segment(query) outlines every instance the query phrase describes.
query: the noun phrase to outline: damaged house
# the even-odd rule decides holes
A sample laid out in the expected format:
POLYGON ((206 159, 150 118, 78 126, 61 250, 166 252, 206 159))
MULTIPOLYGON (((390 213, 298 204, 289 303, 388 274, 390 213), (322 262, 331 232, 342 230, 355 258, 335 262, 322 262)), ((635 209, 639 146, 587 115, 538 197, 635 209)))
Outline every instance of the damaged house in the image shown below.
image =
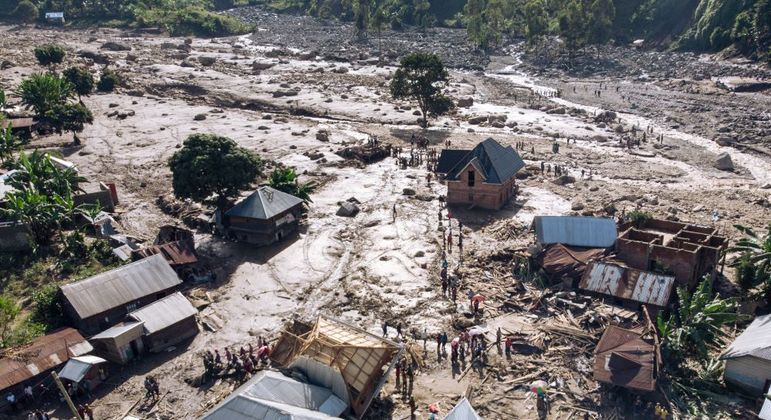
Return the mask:
POLYGON ((437 173, 443 176, 448 189, 446 201, 449 204, 468 205, 485 209, 498 210, 508 203, 516 194, 516 173, 525 167, 525 163, 516 151, 510 146, 505 147, 493 139, 489 138, 480 143, 473 150, 443 150, 437 164, 437 173))
POLYGON ((719 235, 716 228, 663 220, 651 219, 638 224, 628 223, 620 226, 620 232, 615 249, 618 257, 631 267, 636 269, 670 274, 674 276, 679 286, 684 286, 691 290, 706 275, 713 275, 718 265, 721 252, 727 245, 727 239, 719 235))
POLYGON ((593 367, 593 373, 596 381, 611 385, 618 386, 642 393, 655 392, 657 382, 661 367, 661 360, 659 344, 655 332, 651 332, 652 326, 648 329, 641 327, 633 329, 625 329, 611 324, 605 331, 595 349, 595 359, 593 367))
POLYGON ((130 313, 128 317, 133 320, 142 323, 144 348, 151 352, 159 352, 196 335, 199 331, 196 319, 197 310, 179 291, 130 313))
POLYGON ((297 321, 283 331, 271 354, 273 362, 286 368, 298 370, 304 374, 309 384, 326 388, 344 402, 346 408, 341 414, 349 413, 356 418, 363 418, 374 397, 378 395, 388 377, 389 372, 404 350, 403 346, 369 333, 359 328, 344 322, 321 316, 313 325, 297 321))
POLYGON ((236 240, 260 246, 264 246, 280 241, 297 230, 303 209, 304 203, 302 199, 267 186, 261 186, 253 193, 239 202, 221 216, 219 212, 215 213, 216 228, 226 236, 236 240))
POLYGON ((675 277, 668 275, 643 271, 626 267, 620 264, 602 261, 593 261, 588 265, 578 286, 581 290, 601 296, 606 296, 618 303, 631 309, 638 309, 644 304, 652 315, 667 307, 670 301, 675 283, 675 277))
POLYGON ((754 396, 758 396, 768 391, 771 380, 771 315, 757 316, 753 321, 728 347, 721 356, 725 363, 724 377, 726 382, 745 391, 754 396))
POLYGON ((126 315, 135 310, 158 300, 174 292, 182 283, 175 272, 161 255, 154 255, 71 284, 63 285, 61 289, 65 311, 74 326, 87 334, 95 334, 108 328, 125 319, 126 315))

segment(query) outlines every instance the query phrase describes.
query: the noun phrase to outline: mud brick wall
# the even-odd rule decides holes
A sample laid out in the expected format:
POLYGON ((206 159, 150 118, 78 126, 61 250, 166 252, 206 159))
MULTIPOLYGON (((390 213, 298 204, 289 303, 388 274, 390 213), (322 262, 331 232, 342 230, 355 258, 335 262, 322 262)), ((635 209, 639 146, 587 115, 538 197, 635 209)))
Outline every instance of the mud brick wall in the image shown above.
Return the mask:
POLYGON ((447 201, 450 204, 456 204, 473 205, 476 207, 497 210, 504 206, 514 195, 514 188, 516 180, 513 178, 502 184, 490 184, 483 182, 478 173, 476 175, 475 186, 468 186, 468 172, 475 170, 471 165, 459 174, 458 181, 447 181, 448 188, 447 201))

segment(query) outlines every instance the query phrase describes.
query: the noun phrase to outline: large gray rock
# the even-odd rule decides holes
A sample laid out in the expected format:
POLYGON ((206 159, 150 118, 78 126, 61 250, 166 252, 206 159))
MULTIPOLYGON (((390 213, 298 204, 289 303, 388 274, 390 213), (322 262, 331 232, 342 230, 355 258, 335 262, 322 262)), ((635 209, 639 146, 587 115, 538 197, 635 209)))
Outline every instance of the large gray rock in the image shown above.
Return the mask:
POLYGON ((106 50, 111 51, 129 51, 131 50, 131 46, 125 43, 113 41, 110 41, 105 43, 99 48, 106 50))
POLYGON ((354 217, 358 214, 360 210, 358 206, 354 203, 350 202, 343 202, 340 207, 336 213, 337 216, 346 217, 354 217))
POLYGON ((459 98, 457 101, 457 105, 458 107, 467 108, 473 106, 474 102, 473 97, 467 97, 465 98, 459 98))
POLYGON ((216 57, 208 56, 199 56, 198 59, 199 63, 200 63, 204 66, 210 66, 216 63, 217 59, 216 57))
POLYGON ((716 157, 714 164, 714 167, 720 170, 725 171, 734 171, 734 166, 731 157, 728 153, 722 153, 716 157))
POLYGON ((82 49, 76 52, 79 57, 90 59, 95 63, 100 64, 109 64, 110 62, 109 58, 102 54, 94 50, 86 49, 82 49))

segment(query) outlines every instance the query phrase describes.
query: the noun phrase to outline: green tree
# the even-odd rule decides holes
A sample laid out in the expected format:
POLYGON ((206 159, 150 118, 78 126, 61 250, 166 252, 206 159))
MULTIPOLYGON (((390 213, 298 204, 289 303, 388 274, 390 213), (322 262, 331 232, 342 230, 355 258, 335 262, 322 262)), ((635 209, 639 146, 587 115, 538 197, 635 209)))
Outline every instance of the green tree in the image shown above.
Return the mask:
MULTIPOLYGON (((609 40, 612 32, 613 24, 615 17, 615 8, 612 0, 593 0, 589 7, 588 20, 588 32, 587 36, 590 43, 597 44, 604 44, 609 40)), ((599 58, 599 47, 597 51, 599 58)))
POLYGON ((722 326, 734 323, 741 318, 736 311, 736 303, 731 299, 723 299, 715 295, 712 288, 712 280, 706 275, 691 295, 685 288, 678 288, 677 292, 678 300, 678 310, 665 320, 659 312, 657 320, 657 325, 662 337, 663 349, 667 356, 681 361, 683 357, 689 357, 701 361, 708 360, 708 351, 717 349, 720 344, 720 338, 725 336, 722 326))
POLYGON ((73 168, 60 168, 55 165, 47 153, 36 150, 30 153, 21 153, 18 159, 11 164, 9 168, 18 170, 7 183, 18 190, 33 189, 44 195, 52 196, 54 195, 67 196, 80 189, 80 184, 86 180, 77 174, 73 168))
POLYGON ((0 295, 0 348, 4 347, 14 321, 20 312, 20 307, 9 297, 0 295))
POLYGON ((7 105, 7 100, 5 91, 1 88, 0 89, 0 110, 3 110, 7 105))
POLYGON ((753 19, 751 13, 748 11, 744 11, 737 16, 732 29, 731 36, 733 40, 738 46, 741 51, 748 52, 752 50, 754 44, 753 27, 753 19))
POLYGON ((386 22, 386 12, 382 6, 377 8, 373 14, 371 21, 372 28, 376 31, 378 39, 378 53, 379 61, 382 62, 382 31, 384 26, 386 22))
POLYGON ((93 92, 95 85, 95 80, 90 71, 85 68, 72 66, 66 69, 63 73, 64 78, 72 85, 79 98, 82 96, 86 96, 93 92))
POLYGON ((173 188, 176 196, 202 202, 213 196, 217 196, 217 205, 223 211, 228 198, 235 196, 250 185, 261 172, 262 164, 259 158, 250 151, 239 146, 231 139, 211 134, 193 134, 186 139, 181 149, 174 153, 169 162, 173 177, 173 188))
POLYGON ((62 63, 66 55, 66 52, 63 47, 53 44, 48 44, 46 45, 39 46, 34 49, 35 57, 40 65, 48 67, 53 65, 54 66, 62 63))
POLYGON ((526 30, 526 36, 529 44, 533 45, 537 44, 542 37, 547 33, 548 25, 548 15, 543 0, 529 0, 525 6, 524 10, 526 30))
POLYGON ((6 219, 20 222, 28 226, 32 232, 34 236, 36 244, 46 244, 50 243, 53 235, 56 231, 62 221, 64 215, 51 201, 48 196, 40 193, 33 188, 29 188, 21 191, 12 191, 6 194, 4 208, 0 209, 0 214, 6 219))
POLYGON ((402 58, 399 67, 396 71, 390 85, 391 95, 396 99, 413 99, 417 102, 422 114, 422 125, 427 126, 427 117, 441 115, 446 113, 454 107, 452 101, 443 93, 448 84, 449 78, 448 73, 438 56, 428 53, 412 53, 402 58))
POLYGON ((120 85, 121 81, 120 77, 115 71, 109 70, 104 70, 101 76, 97 85, 97 89, 101 92, 112 92, 116 86, 120 85))
POLYGON ((73 86, 67 80, 50 73, 42 74, 36 73, 23 80, 19 86, 18 91, 22 104, 29 109, 31 108, 39 119, 44 119, 53 108, 67 102, 74 95, 73 86))
POLYGON ((367 37, 367 30, 369 26, 370 16, 370 0, 358 0, 357 6, 354 13, 354 36, 358 39, 363 39, 367 37))
POLYGON ((570 55, 571 60, 574 53, 585 44, 586 38, 586 17, 583 3, 579 0, 565 0, 559 11, 558 18, 558 23, 560 38, 564 41, 570 55))
POLYGON ((39 16, 39 11, 35 4, 28 0, 21 0, 17 6, 11 14, 11 15, 21 23, 31 23, 37 20, 39 16))
POLYGON ((83 131, 86 124, 93 124, 93 116, 90 110, 82 103, 64 103, 56 106, 46 114, 46 119, 53 130, 59 134, 66 132, 72 132, 74 137, 74 144, 80 144, 80 140, 77 134, 83 131))
POLYGON ((306 202, 312 202, 310 195, 317 187, 315 183, 311 182, 300 184, 298 180, 298 176, 294 168, 277 168, 269 175, 269 185, 273 188, 293 195, 301 199, 306 202))
POLYGON ((59 285, 55 283, 49 283, 32 291, 32 300, 34 304, 32 318, 36 322, 44 323, 49 331, 62 325, 62 322, 65 317, 63 307, 59 297, 59 285))

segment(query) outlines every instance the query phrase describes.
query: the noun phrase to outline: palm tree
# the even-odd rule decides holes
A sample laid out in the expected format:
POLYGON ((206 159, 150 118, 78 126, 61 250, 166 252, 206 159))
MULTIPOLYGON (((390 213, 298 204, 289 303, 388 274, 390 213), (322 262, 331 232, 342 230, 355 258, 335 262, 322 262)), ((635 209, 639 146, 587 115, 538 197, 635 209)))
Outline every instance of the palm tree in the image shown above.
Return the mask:
POLYGON ((305 202, 312 202, 310 194, 314 192, 317 186, 313 181, 299 185, 298 176, 293 168, 277 168, 269 175, 269 185, 273 188, 293 195, 301 199, 305 202))

